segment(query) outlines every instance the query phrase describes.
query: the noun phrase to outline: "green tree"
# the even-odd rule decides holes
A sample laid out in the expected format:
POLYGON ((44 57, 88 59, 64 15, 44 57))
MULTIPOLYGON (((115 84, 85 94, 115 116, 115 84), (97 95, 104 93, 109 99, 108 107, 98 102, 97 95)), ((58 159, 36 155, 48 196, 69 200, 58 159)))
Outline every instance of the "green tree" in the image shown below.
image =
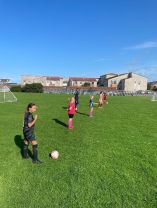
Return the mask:
POLYGON ((155 91, 157 91, 157 86, 153 86, 152 90, 155 91))
POLYGON ((90 83, 88 82, 86 82, 82 85, 85 87, 90 87, 90 83))
POLYGON ((147 86, 147 90, 151 90, 151 88, 152 88, 150 83, 148 83, 147 86))
POLYGON ((42 93, 43 91, 43 87, 41 83, 35 83, 31 84, 27 84, 22 88, 22 92, 29 92, 38 93, 42 93))
POLYGON ((15 86, 12 86, 10 90, 13 92, 21 92, 22 90, 21 86, 19 85, 15 86))

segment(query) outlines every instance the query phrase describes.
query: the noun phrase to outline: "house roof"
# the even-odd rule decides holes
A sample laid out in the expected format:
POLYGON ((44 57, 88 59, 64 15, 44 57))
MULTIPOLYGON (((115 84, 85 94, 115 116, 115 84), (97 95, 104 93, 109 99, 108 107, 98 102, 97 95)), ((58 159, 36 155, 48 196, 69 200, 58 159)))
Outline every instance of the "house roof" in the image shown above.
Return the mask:
POLYGON ((119 76, 117 75, 107 78, 105 79, 107 80, 112 79, 119 76))
POLYGON ((80 77, 70 77, 69 80, 74 81, 83 81, 94 82, 98 80, 96 78, 92 78, 80 77))
POLYGON ((115 73, 106 73, 108 74, 104 74, 107 75, 118 75, 115 73))
POLYGON ((140 74, 138 74, 134 72, 130 72, 130 73, 135 74, 139 76, 144 77, 148 79, 147 77, 140 74))
MULTIPOLYGON (((134 74, 138 75, 139 76, 147 78, 144 76, 140 75, 133 72, 128 72, 130 73, 127 73, 120 74, 116 76, 108 78, 106 79, 108 80, 112 79, 116 77, 120 77, 124 75, 128 74, 128 75, 129 76, 129 74, 134 74)), ((128 78, 123 78, 125 79, 129 79, 130 77, 127 77, 128 78)))
POLYGON ((61 79, 63 78, 61 77, 59 77, 55 76, 57 77, 53 76, 47 76, 46 79, 48 80, 57 81, 61 79))
POLYGON ((35 76, 29 75, 25 75, 21 77, 26 80, 35 79, 39 79, 46 78, 46 80, 51 80, 56 81, 62 79, 62 77, 56 76, 35 76))

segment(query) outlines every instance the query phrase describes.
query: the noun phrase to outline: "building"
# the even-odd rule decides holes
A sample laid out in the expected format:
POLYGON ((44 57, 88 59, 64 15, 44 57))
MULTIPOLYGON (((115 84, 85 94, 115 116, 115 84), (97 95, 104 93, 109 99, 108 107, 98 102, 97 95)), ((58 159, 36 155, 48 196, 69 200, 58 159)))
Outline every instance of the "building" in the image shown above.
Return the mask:
POLYGON ((83 77, 85 78, 81 77, 70 77, 69 80, 68 85, 70 86, 79 87, 84 86, 97 87, 97 85, 98 79, 96 78, 87 78, 83 77))
POLYGON ((62 77, 52 76, 36 76, 24 75, 26 76, 22 76, 21 79, 21 85, 23 86, 27 84, 40 83, 44 86, 63 86, 63 79, 62 77))
POLYGON ((62 81, 62 85, 63 87, 67 87, 69 83, 69 78, 63 78, 62 81))
POLYGON ((68 78, 49 76, 36 76, 26 75, 21 77, 21 85, 23 86, 27 84, 40 83, 45 87, 65 87, 69 86, 78 87, 84 86, 97 87, 97 83, 98 79, 96 78, 91 78, 73 77, 68 78))
POLYGON ((44 87, 50 86, 61 87, 73 86, 78 87, 85 86, 97 87, 97 83, 98 79, 94 78, 90 78, 74 77, 67 78, 51 76, 36 76, 26 75, 21 77, 21 85, 23 86, 27 84, 37 83, 41 83, 44 87))
POLYGON ((63 78, 61 77, 47 76, 44 78, 46 79, 44 87, 45 86, 54 86, 59 87, 63 86, 63 78))
POLYGON ((82 87, 80 86, 88 87, 92 87, 103 86, 111 89, 111 88, 119 90, 135 92, 138 91, 143 91, 147 90, 147 78, 138 74, 130 72, 131 73, 119 74, 120 75, 112 73, 100 76, 100 79, 95 78, 79 77, 75 77, 65 78, 57 76, 34 76, 26 75, 21 77, 21 85, 23 86, 27 84, 37 83, 41 83, 44 87, 68 87, 66 86, 75 87, 82 87))
POLYGON ((112 73, 100 76, 99 82, 99 86, 112 87, 114 87, 118 90, 128 91, 132 91, 133 92, 142 90, 143 91, 147 90, 147 81, 148 81, 146 77, 139 75, 135 73, 129 72, 131 73, 119 74, 112 74, 112 73))
POLYGON ((0 84, 3 84, 11 82, 10 81, 10 79, 4 78, 0 78, 0 84))
POLYGON ((45 80, 43 76, 35 76, 25 75, 21 77, 21 85, 23 86, 27 84, 40 83, 44 86, 45 82, 45 80))

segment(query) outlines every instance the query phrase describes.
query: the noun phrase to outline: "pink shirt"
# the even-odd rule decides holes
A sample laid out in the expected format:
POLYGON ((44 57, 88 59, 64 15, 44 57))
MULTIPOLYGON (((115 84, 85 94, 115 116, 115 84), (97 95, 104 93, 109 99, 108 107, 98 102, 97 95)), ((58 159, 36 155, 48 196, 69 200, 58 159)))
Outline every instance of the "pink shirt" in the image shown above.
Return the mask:
POLYGON ((75 114, 75 104, 73 103, 69 103, 68 108, 68 114, 75 114))

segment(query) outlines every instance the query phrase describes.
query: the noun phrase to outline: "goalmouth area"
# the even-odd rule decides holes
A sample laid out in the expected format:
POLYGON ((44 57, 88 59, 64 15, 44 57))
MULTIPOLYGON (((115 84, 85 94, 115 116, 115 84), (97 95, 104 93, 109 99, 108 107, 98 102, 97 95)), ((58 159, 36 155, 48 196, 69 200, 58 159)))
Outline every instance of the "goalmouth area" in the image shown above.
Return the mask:
MULTIPOLYGON (((0 162, 1 166, 0 171, 0 207, 5 208, 53 208, 119 208, 123 207, 130 208, 145 208, 157 206, 156 192, 157 172, 157 102, 151 102, 150 97, 144 96, 108 96, 108 104, 101 109, 94 106, 94 117, 88 118, 88 109, 89 95, 81 95, 79 101, 78 112, 74 117, 74 130, 70 131, 66 128, 68 118, 66 109, 67 105, 67 101, 70 95, 60 94, 14 93, 19 101, 13 104, 9 103, 1 104, 0 110, 1 118, 0 127, 1 131, 0 148, 0 162), (23 117, 26 107, 29 102, 34 102, 37 106, 38 119, 36 125, 36 133, 38 140, 39 157, 44 163, 40 165, 33 165, 31 159, 27 160, 22 159, 21 151, 23 143, 22 127, 23 123, 23 117), (54 149, 58 150, 60 154, 59 159, 55 161, 49 158, 49 153, 54 149)), ((98 102, 98 96, 94 96, 94 102, 98 102)), ((29 150, 32 151, 31 145, 29 150)))
POLYGON ((15 93, 12 93, 9 87, 5 85, 1 85, 0 83, 0 103, 13 102, 17 102, 17 99, 15 95, 13 94, 15 93))
POLYGON ((152 95, 151 101, 157 101, 157 93, 155 91, 152 95))

